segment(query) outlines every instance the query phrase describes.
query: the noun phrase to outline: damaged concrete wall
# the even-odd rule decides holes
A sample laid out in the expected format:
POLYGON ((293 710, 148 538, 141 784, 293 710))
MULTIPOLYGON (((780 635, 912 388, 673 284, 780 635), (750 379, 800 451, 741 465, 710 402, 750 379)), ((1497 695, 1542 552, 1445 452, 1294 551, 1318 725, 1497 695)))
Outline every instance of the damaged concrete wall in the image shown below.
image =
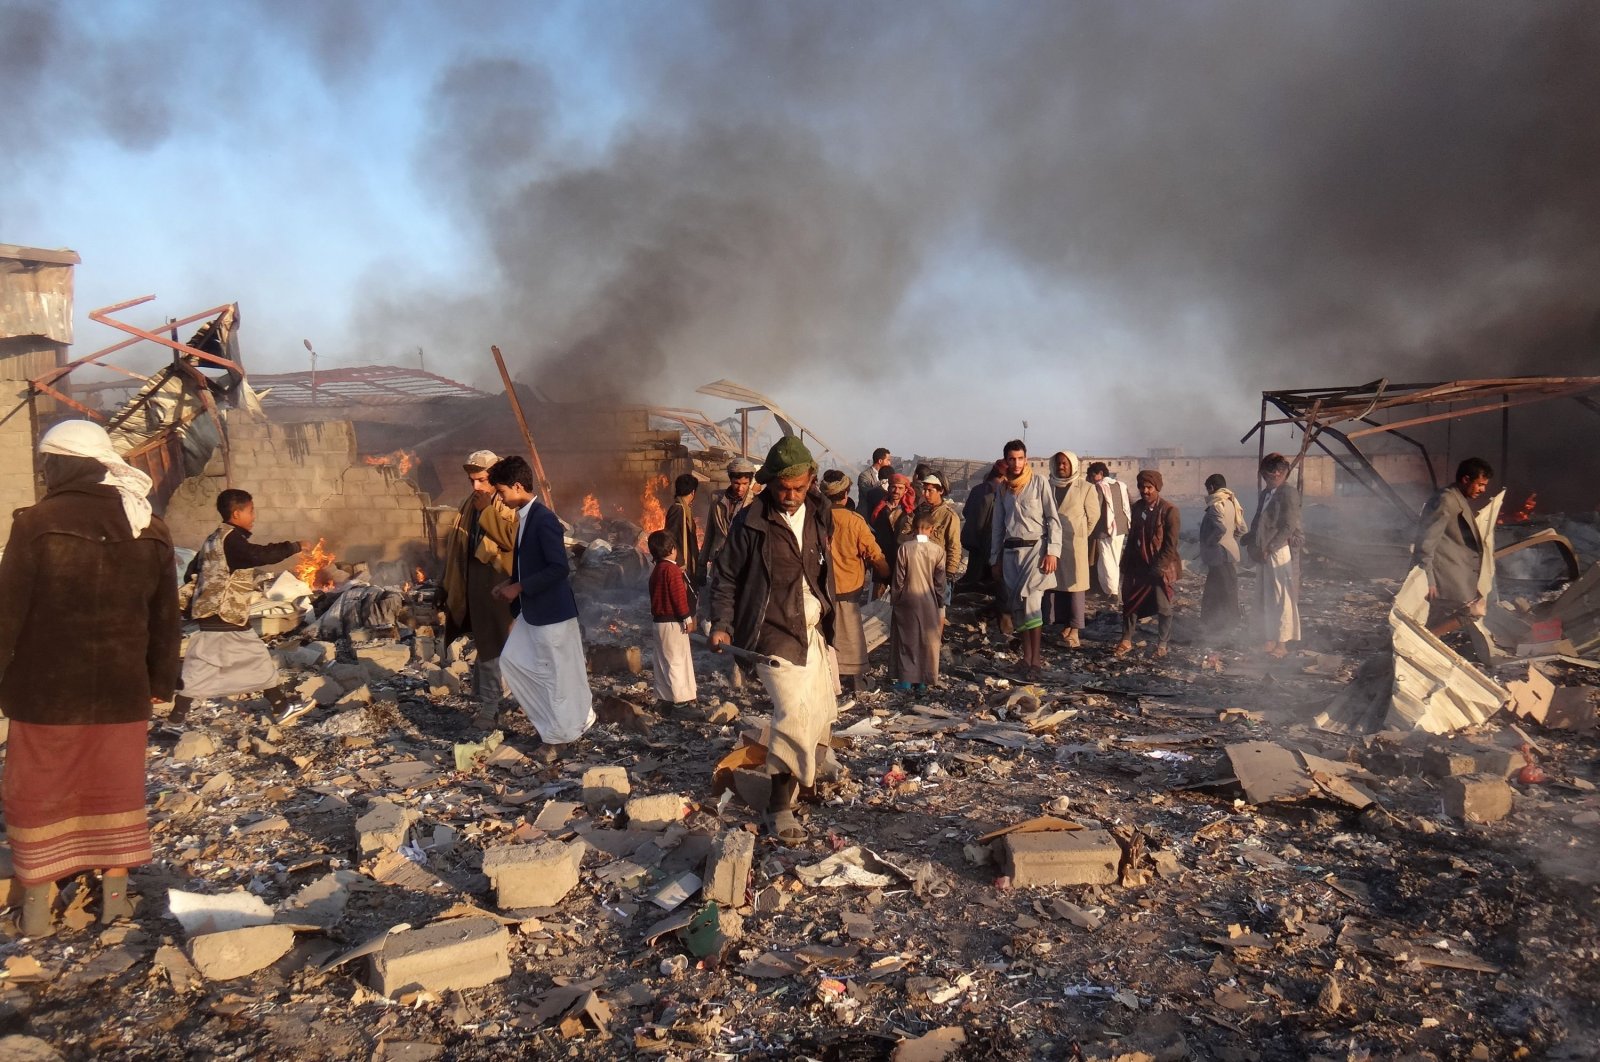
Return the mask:
POLYGON ((227 482, 222 454, 215 455, 203 475, 187 479, 174 494, 165 515, 177 544, 194 548, 218 525, 215 496, 230 485, 249 491, 255 499, 258 516, 254 536, 258 541, 326 539, 328 548, 343 560, 409 559, 419 555, 427 539, 429 497, 391 469, 358 463, 354 428, 347 420, 281 425, 237 410, 226 415, 232 462, 232 483, 227 482))
POLYGON ((44 400, 35 408, 30 402, 28 380, 62 364, 72 340, 73 269, 79 258, 73 251, 54 251, 0 244, 0 539, 9 534, 12 511, 37 501, 34 456, 35 417, 55 413, 54 401, 44 400))

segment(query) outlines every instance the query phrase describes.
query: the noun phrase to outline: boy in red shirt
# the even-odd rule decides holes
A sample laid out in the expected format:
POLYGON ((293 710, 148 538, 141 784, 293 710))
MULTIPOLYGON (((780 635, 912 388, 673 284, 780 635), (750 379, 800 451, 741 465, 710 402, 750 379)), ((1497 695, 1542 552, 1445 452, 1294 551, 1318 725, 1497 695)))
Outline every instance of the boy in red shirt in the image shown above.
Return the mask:
POLYGON ((649 582, 649 593, 654 630, 655 657, 654 670, 655 688, 663 707, 670 705, 668 711, 686 708, 696 700, 697 692, 689 634, 695 627, 694 614, 695 606, 684 571, 677 562, 677 549, 671 535, 664 529, 649 535, 647 546, 655 563, 649 582))

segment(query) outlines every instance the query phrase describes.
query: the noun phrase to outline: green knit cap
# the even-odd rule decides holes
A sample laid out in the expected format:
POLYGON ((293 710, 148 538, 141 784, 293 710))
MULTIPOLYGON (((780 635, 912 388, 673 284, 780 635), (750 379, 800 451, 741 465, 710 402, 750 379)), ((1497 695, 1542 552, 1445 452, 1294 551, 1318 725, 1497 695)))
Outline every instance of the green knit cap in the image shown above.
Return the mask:
POLYGON ((800 438, 793 436, 783 436, 769 451, 763 465, 755 474, 756 482, 764 484, 774 480, 803 474, 808 471, 815 471, 817 466, 812 455, 800 438))

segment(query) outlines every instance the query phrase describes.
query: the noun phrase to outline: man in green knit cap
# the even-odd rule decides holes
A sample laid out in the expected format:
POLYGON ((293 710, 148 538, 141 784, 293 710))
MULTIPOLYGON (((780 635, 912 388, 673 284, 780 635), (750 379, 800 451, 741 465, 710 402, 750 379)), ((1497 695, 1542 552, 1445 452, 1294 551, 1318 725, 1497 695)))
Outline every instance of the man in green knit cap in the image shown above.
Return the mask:
POLYGON ((786 436, 772 447, 755 478, 764 490, 732 522, 725 546, 717 557, 712 594, 712 649, 730 644, 768 658, 755 667, 774 705, 766 766, 771 779, 771 798, 766 817, 768 830, 785 845, 801 844, 806 836, 794 812, 799 788, 814 785, 837 708, 829 659, 834 627, 833 581, 830 570, 831 507, 817 489, 817 464, 799 437, 786 436))

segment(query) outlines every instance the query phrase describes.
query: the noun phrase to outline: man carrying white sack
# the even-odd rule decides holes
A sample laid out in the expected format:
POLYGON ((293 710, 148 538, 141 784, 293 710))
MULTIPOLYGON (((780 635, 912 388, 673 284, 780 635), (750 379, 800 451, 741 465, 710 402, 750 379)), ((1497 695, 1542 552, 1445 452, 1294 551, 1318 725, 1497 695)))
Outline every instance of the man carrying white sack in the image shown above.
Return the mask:
POLYGON ((736 517, 718 561, 713 586, 711 647, 718 651, 729 644, 768 658, 755 668, 773 703, 766 767, 771 781, 771 795, 765 818, 769 831, 786 846, 800 844, 806 836, 793 810, 800 787, 815 785, 819 766, 819 747, 827 742, 837 709, 829 657, 835 618, 833 583, 830 573, 831 507, 816 488, 818 466, 800 439, 787 435, 772 447, 754 479, 765 487, 756 500, 736 517))
POLYGON ((509 605, 515 619, 501 655, 501 669, 504 680, 543 742, 535 757, 546 763, 553 763, 596 722, 561 523, 552 511, 534 498, 532 470, 524 458, 513 456, 500 459, 489 470, 488 480, 501 502, 517 512, 517 534, 511 579, 494 589, 496 598, 509 605))

